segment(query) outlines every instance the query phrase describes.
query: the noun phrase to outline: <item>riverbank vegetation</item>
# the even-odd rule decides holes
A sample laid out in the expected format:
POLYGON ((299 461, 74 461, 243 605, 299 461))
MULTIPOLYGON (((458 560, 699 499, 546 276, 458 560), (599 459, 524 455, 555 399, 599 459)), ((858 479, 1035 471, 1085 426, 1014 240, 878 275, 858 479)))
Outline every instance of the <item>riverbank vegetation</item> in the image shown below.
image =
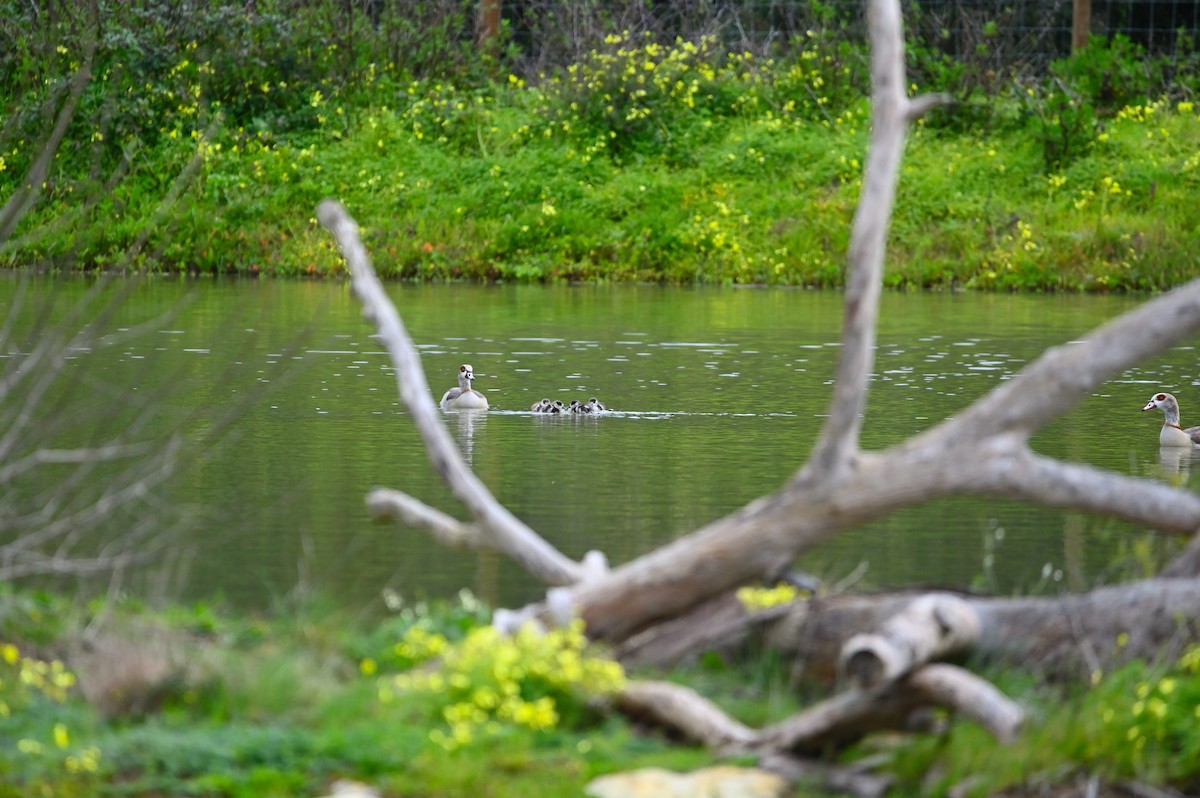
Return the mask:
MULTIPOLYGON (((779 491, 613 571, 598 551, 576 562, 494 505, 447 436, 425 434, 432 462, 476 519, 465 525, 393 490, 400 513, 459 545, 499 548, 557 591, 492 628, 489 610, 465 592, 454 605, 423 606, 385 595, 386 615, 361 620, 293 604, 264 617, 229 618, 206 607, 154 609, 120 598, 117 578, 106 600, 82 606, 40 593, 0 591, 0 734, 0 795, 305 795, 349 777, 389 795, 559 795, 576 793, 592 776, 651 763, 684 767, 747 754, 867 761, 906 793, 959 796, 1122 786, 1136 793, 1199 787, 1196 720, 1200 664, 1186 610, 1171 611, 1197 569, 1193 544, 1152 583, 1091 592, 1082 611, 1069 594, 1027 603, 927 594, 859 623, 879 633, 835 641, 849 689, 814 705, 830 689, 782 658, 813 659, 819 636, 752 643, 747 606, 779 611, 774 622, 821 616, 843 638, 835 594, 774 588, 725 604, 732 625, 714 638, 701 622, 724 592, 776 575, 814 544, 917 502, 967 492, 1120 516, 1147 527, 1192 533, 1200 507, 1188 492, 1034 454, 1027 438, 1114 375, 1195 332, 1195 284, 1152 301, 1069 348, 1052 349, 1004 385, 906 445, 863 456, 858 439, 872 357, 878 284, 1093 289, 1165 287, 1191 271, 1171 236, 1190 220, 1169 213, 1191 179, 1195 109, 1189 95, 1139 70, 1146 60, 1118 39, 1053 67, 1051 81, 959 96, 968 115, 928 119, 915 138, 943 145, 912 157, 909 176, 925 203, 898 207, 895 271, 881 274, 883 225, 855 227, 855 270, 829 420, 807 464, 779 491), (828 734, 780 738, 761 724, 859 703, 881 721, 893 696, 915 697, 933 735, 842 735, 857 709, 828 734), (604 646, 640 645, 680 619, 700 635, 662 672, 694 689, 635 680, 604 646), (917 279, 903 270, 943 255, 955 229, 968 237, 983 227, 992 246, 970 272, 917 279), (961 700, 929 701, 914 679, 934 672, 986 693, 1011 723, 990 722, 961 700), (987 672, 1019 705, 977 675, 934 659, 982 657, 1020 654, 1021 673, 987 672), (1048 236, 1049 218, 1013 206, 1013 196, 1043 199, 1084 227, 1048 236), (1144 211, 1169 225, 1158 237, 1122 226, 1144 211), (982 745, 969 720, 933 707, 959 707, 988 728, 998 745, 982 745), (709 746, 704 751, 660 737, 663 727, 709 746), (553 615, 559 627, 543 633, 518 622, 553 615), (1067 241, 1083 265, 1073 279, 1065 275, 1067 241), (1160 163, 1146 142, 1175 144, 1160 163), (983 637, 982 605, 990 604, 992 638, 983 637), (1135 146, 1147 183, 1128 165, 1135 146), (978 185, 987 201, 957 189, 978 185), (634 726, 638 708, 654 723, 634 726)), ((733 51, 705 38, 668 42, 615 32, 576 62, 536 75, 495 76, 505 59, 494 53, 451 75, 416 75, 353 61, 331 78, 340 46, 302 34, 287 44, 326 52, 268 80, 273 32, 302 30, 307 20, 273 19, 265 33, 255 4, 205 21, 211 40, 229 36, 246 46, 215 67, 213 46, 176 35, 199 19, 154 19, 137 33, 171 31, 179 49, 113 35, 21 43, 8 67, 37 96, 40 59, 62 58, 75 76, 7 116, 5 156, 30 177, 0 214, 0 236, 11 259, 73 267, 336 273, 339 264, 300 209, 327 192, 358 202, 380 265, 396 276, 840 284, 840 233, 856 198, 866 116, 861 99, 861 53, 840 37, 805 34, 789 53, 733 51), (80 124, 102 121, 81 140, 80 124)), ((357 227, 334 201, 318 211, 355 271, 356 288, 406 386, 420 385, 419 363, 363 257, 357 227)), ((897 3, 877 18, 877 85, 901 73, 897 3)), ((99 462, 111 452, 39 449, 9 475, 49 463, 99 462)), ((962 84, 952 62, 936 58, 913 72, 927 89, 962 84)), ((911 117, 902 97, 880 91, 881 128, 900 133, 911 117)), ((891 174, 863 188, 865 212, 891 215, 891 174)), ((57 532, 35 512, 14 559, 26 557, 57 532)), ((440 423, 427 396, 404 392, 410 415, 426 434, 440 423)), ((897 164, 899 135, 884 141, 884 161, 897 164)))
MULTIPOLYGON (((4 3, 0 56, 6 122, 0 134, 0 198, 15 195, 76 90, 75 108, 34 205, 0 250, 4 265, 97 269, 145 267, 169 272, 340 275, 341 262, 312 212, 323 197, 338 197, 356 214, 381 274, 398 278, 528 281, 593 280, 841 286, 848 223, 859 192, 867 134, 865 51, 852 21, 814 4, 813 28, 773 47, 737 47, 718 35, 667 41, 651 32, 608 31, 570 62, 532 67, 511 40, 491 50, 470 45, 469 2, 437 20, 375 27, 365 13, 340 19, 335 8, 317 2, 292 8, 214 4, 187 16, 156 8, 46 20, 29 4, 4 3)), ((950 57, 929 42, 910 42, 912 91, 949 91, 957 101, 920 122, 910 139, 898 197, 885 283, 897 287, 1063 290, 1156 290, 1179 284, 1200 269, 1195 246, 1200 188, 1200 70, 1185 41, 1171 62, 1148 55, 1118 35, 1051 64, 1043 74, 1002 73, 950 57)))
MULTIPOLYGON (((470 593, 441 604, 395 602, 382 622, 355 621, 315 600, 258 617, 227 616, 208 604, 153 611, 130 600, 85 608, 39 593, 5 591, 0 607, 0 733, 15 744, 0 747, 0 796, 148 796, 152 795, 285 796, 322 794, 335 779, 361 780, 388 795, 578 796, 590 780, 606 773, 652 766, 689 770, 711 762, 707 751, 678 744, 593 708, 620 678, 616 664, 569 633, 491 648, 477 644, 490 614, 470 593), (580 663, 580 670, 547 666, 547 657, 580 663), (397 680, 423 681, 425 690, 397 690, 397 680), (436 651, 445 664, 435 671, 422 666, 436 651)), ((1028 676, 998 675, 999 684, 1031 713, 1027 728, 1015 744, 997 749, 980 729, 962 720, 948 724, 945 734, 909 739, 874 739, 844 757, 883 759, 902 793, 990 795, 1086 784, 1151 783, 1193 793, 1200 785, 1200 734, 1193 715, 1200 688, 1200 655, 1194 647, 1176 661, 1129 665, 1111 673, 1096 673, 1090 690, 1045 685, 1028 676)), ((784 717, 806 701, 814 686, 789 687, 786 668, 768 655, 713 657, 669 673, 669 678, 697 687, 749 724, 762 724, 784 717)))

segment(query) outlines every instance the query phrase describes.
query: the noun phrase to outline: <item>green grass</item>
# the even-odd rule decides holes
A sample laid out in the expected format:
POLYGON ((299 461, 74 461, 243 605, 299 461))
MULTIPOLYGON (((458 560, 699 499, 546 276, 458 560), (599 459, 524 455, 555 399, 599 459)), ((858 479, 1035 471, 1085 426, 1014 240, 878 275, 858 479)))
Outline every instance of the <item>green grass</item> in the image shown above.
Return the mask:
MULTIPOLYGON (((319 606, 294 607, 274 618, 233 618, 203 606, 155 611, 131 603, 107 608, 103 629, 154 632, 181 647, 193 665, 186 678, 171 683, 151 712, 102 713, 73 689, 64 697, 36 677, 20 678, 14 672, 62 650, 92 618, 91 612, 56 599, 6 591, 1 597, 0 650, 0 735, 16 744, 0 748, 0 795, 111 796, 199 795, 227 797, 320 794, 334 778, 356 778, 392 795, 556 796, 577 794, 598 775, 650 766, 689 770, 712 763, 708 752, 636 730, 619 717, 579 716, 545 730, 504 723, 487 735, 448 749, 438 732, 448 728, 429 696, 395 692, 383 700, 379 689, 408 667, 387 656, 415 625, 455 640, 487 613, 474 602, 401 608, 380 623, 366 625, 319 606), (29 608, 58 633, 33 641, 29 608), (13 664, 8 642, 18 642, 24 658, 13 664), (368 658, 380 671, 367 674, 368 658)), ((1200 728, 1194 720, 1200 695, 1200 649, 1192 649, 1177 662, 1127 665, 1086 685, 1048 685, 1029 674, 993 670, 986 675, 1024 706, 1030 719, 1017 743, 1000 748, 976 725, 952 718, 944 735, 870 736, 845 758, 887 753, 901 792, 938 796, 966 786, 966 795, 990 795, 1017 789, 1054 789, 1094 774, 1107 784, 1131 779, 1190 792, 1200 787, 1200 728)), ((788 666, 770 654, 749 652, 733 661, 711 655, 664 676, 692 686, 745 722, 757 726, 779 721, 825 694, 818 689, 796 691, 788 683, 788 666)))
MULTIPOLYGON (((135 151, 127 178, 97 196, 87 149, 77 142, 66 143, 43 200, 0 255, 11 267, 50 262, 82 268, 148 268, 212 273, 338 275, 343 270, 334 245, 312 216, 322 198, 339 198, 360 223, 378 271, 389 277, 427 280, 608 281, 840 286, 849 225, 859 192, 869 120, 856 60, 816 43, 782 61, 725 55, 705 47, 620 41, 587 57, 575 70, 531 85, 515 78, 493 82, 406 81, 370 70, 355 94, 288 87, 304 104, 306 123, 286 130, 237 125, 232 114, 203 141, 216 109, 193 97, 155 119, 155 138, 135 151), (174 178, 193 157, 203 157, 196 177, 171 208, 158 209, 174 178)), ((1126 105, 1093 108, 1081 94, 1064 92, 1050 80, 936 112, 912 131, 901 175, 885 280, 890 287, 1097 291, 1166 289, 1200 273, 1196 208, 1200 202, 1200 114, 1190 100, 1130 98, 1126 105)), ((1 152, 0 197, 14 190, 35 149, 23 141, 1 152)), ((173 80, 201 68, 189 61, 173 80)), ((104 127, 91 134, 110 147, 104 127)), ((158 85, 153 97, 175 96, 158 85)))

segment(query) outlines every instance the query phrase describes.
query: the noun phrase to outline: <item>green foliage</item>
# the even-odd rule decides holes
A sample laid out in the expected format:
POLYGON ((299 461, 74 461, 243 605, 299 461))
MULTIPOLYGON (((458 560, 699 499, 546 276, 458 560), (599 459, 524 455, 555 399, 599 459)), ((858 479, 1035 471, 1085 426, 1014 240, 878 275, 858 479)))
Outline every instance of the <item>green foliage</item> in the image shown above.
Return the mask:
MULTIPOLYGON (((442 718, 450 731, 434 728, 430 739, 448 749, 460 748, 481 738, 504 734, 506 726, 522 727, 535 731, 578 728, 585 720, 595 720, 587 702, 618 692, 624 686, 624 674, 618 662, 592 651, 583 633, 582 621, 544 633, 528 623, 510 637, 489 626, 472 628, 461 641, 453 645, 440 635, 414 625, 398 645, 399 655, 415 664, 438 657, 438 667, 399 674, 384 681, 380 695, 386 704, 400 694, 420 694, 427 698, 432 716, 442 718)), ((372 664, 364 669, 373 673, 372 664)))
MULTIPOLYGON (((389 596, 392 613, 375 628, 356 628, 314 606, 293 606, 271 621, 224 617, 212 607, 174 608, 162 615, 129 603, 108 607, 109 616, 132 612, 144 624, 165 622, 210 642, 215 689, 235 697, 216 712, 208 700, 182 701, 155 715, 114 723, 101 721, 74 690, 67 668, 0 644, 0 694, 9 712, 0 718, 0 734, 15 745, 0 748, 0 796, 139 796, 184 794, 237 797, 320 794, 334 778, 355 778, 394 795, 500 794, 538 798, 579 793, 586 781, 602 773, 653 765, 687 769, 710 763, 710 754, 639 734, 617 717, 601 721, 589 712, 590 699, 620 687, 619 669, 587 648, 577 628, 543 636, 527 630, 506 643, 479 625, 487 611, 468 593, 456 602, 407 605, 389 596), (505 695, 521 697, 510 719, 500 709, 505 695), (265 693, 274 678, 290 702, 265 693), (378 652, 379 660, 359 659, 362 652, 378 652)), ((1107 783, 1134 780, 1190 793, 1200 789, 1200 646, 1165 664, 1128 663, 1074 690, 1041 683, 1028 674, 991 673, 1000 688, 1034 711, 1017 743, 999 748, 974 723, 953 722, 944 736, 915 736, 886 742, 900 793, 990 795, 1016 790, 1053 791, 1081 775, 1096 774, 1107 783)), ((737 658, 712 654, 667 676, 696 688, 744 722, 759 726, 778 721, 815 700, 791 683, 791 663, 765 650, 749 650, 737 658)), ((55 602, 42 618, 58 629, 77 628, 80 620, 47 616, 78 611, 55 602)), ((879 748, 869 738, 857 753, 878 757, 879 748)))
POLYGON ((1133 43, 1125 35, 1117 34, 1108 39, 1093 35, 1086 45, 1066 58, 1054 62, 1051 66, 1051 74, 1076 91, 1104 117, 1111 116, 1124 107, 1144 103, 1162 91, 1164 67, 1163 59, 1149 57, 1143 48, 1133 43))
MULTIPOLYGON (((653 765, 692 768, 710 760, 707 753, 640 736, 619 720, 601 721, 589 701, 616 687, 620 669, 588 648, 577 629, 493 646, 468 658, 466 652, 485 646, 487 609, 466 592, 456 602, 407 604, 386 595, 392 613, 377 626, 352 624, 313 601, 280 609, 280 616, 268 619, 226 616, 210 605, 170 608, 160 613, 127 601, 104 607, 104 624, 128 622, 143 628, 161 625, 193 641, 191 684, 180 698, 152 714, 108 722, 83 700, 67 668, 0 643, 0 695, 8 714, 0 714, 0 738, 14 743, 0 747, 0 798, 39 795, 90 798, 105 796, 200 795, 234 798, 323 794, 333 779, 347 777, 370 783, 388 795, 495 794, 545 798, 578 793, 592 777, 615 769, 653 765), (488 745, 448 751, 447 720, 440 709, 459 678, 468 674, 478 688, 492 686, 501 703, 492 711, 503 732, 489 736, 488 745), (433 673, 432 650, 445 657, 446 693, 397 690, 397 677, 433 673), (365 652, 380 652, 379 664, 358 657, 365 652), (481 671, 487 661, 510 670, 481 671), (397 644, 413 647, 402 656, 393 650, 397 644), (390 691, 389 701, 380 702, 380 689, 390 691)), ((43 624, 68 636, 47 641, 56 648, 69 648, 69 631, 93 621, 88 609, 54 601, 39 612, 43 624)), ((0 635, 20 627, 19 612, 9 612, 14 625, 0 624, 0 635)))
POLYGON ((15 768, 27 768, 40 773, 62 773, 69 779, 96 773, 100 767, 101 753, 95 746, 80 746, 73 742, 67 715, 59 709, 76 683, 76 676, 59 660, 45 660, 23 655, 15 644, 0 641, 0 735, 14 743, 0 749, 0 772, 15 768))
POLYGON ((454 602, 425 602, 407 603, 398 595, 389 593, 387 599, 391 615, 373 626, 368 634, 356 636, 348 645, 348 651, 359 663, 370 663, 363 668, 373 674, 377 672, 390 673, 407 670, 437 655, 445 645, 462 641, 471 630, 487 624, 491 613, 484 604, 468 590, 462 589, 454 602), (432 645, 440 646, 438 650, 429 650, 432 645))
MULTIPOLYGON (((969 724, 956 724, 944 740, 915 739, 894 752, 893 766, 901 781, 900 790, 921 788, 922 794, 983 796, 999 794, 1011 789, 1038 790, 1072 780, 1078 775, 1096 776, 1107 782, 1136 781, 1168 786, 1187 794, 1200 788, 1200 726, 1197 721, 1200 698, 1200 647, 1192 646, 1177 660, 1165 666, 1133 661, 1108 674, 1094 673, 1092 687, 1078 694, 1066 694, 1011 674, 1001 676, 999 686, 1011 695, 1024 695, 1023 704, 1040 708, 1017 743, 1001 748, 986 742, 986 732, 969 724)), ((1118 650, 1128 642, 1124 634, 1116 642, 1118 650)))
MULTIPOLYGON (((0 253, 5 264, 54 263, 93 269, 144 268, 213 273, 337 275, 343 270, 335 245, 311 216, 318 200, 335 195, 353 211, 380 272, 397 278, 539 281, 599 280, 840 286, 850 219, 858 196, 869 124, 864 49, 854 21, 817 2, 806 9, 814 28, 773 49, 735 50, 713 38, 669 41, 658 34, 615 34, 575 43, 585 56, 537 78, 502 71, 512 52, 474 53, 461 27, 468 5, 454 0, 410 19, 375 20, 345 4, 273 2, 204 4, 189 15, 162 3, 104 16, 91 82, 34 211, 0 253), (412 63, 413 48, 441 55, 425 72, 412 63), (415 42, 420 22, 430 34, 415 42)), ((1186 49, 1168 84, 1162 61, 1145 57, 1124 39, 1095 40, 1040 80, 1014 81, 993 62, 1004 26, 983 28, 977 59, 955 59, 936 29, 909 48, 915 90, 949 90, 958 102, 918 124, 905 155, 885 279, 888 285, 1016 290, 1156 290, 1180 283, 1200 268, 1194 246, 1197 179, 1193 74, 1186 49)), ((0 40, 29 46, 0 49, 0 93, 14 112, 0 133, 0 198, 16 190, 86 54, 86 25, 29 18, 31 5, 0 1, 0 40)))
POLYGON ((1164 61, 1147 57, 1143 49, 1119 34, 1107 39, 1093 35, 1085 47, 1051 64, 1049 78, 1016 94, 1022 102, 1024 112, 1036 126, 1036 132, 1043 146, 1043 159, 1047 172, 1060 169, 1087 153, 1101 129, 1101 120, 1116 115, 1124 108, 1147 103, 1163 86, 1164 61))
POLYGON ((1085 722, 1095 731, 1086 751, 1087 759, 1115 775, 1132 775, 1159 783, 1171 783, 1186 793, 1200 789, 1200 681, 1200 647, 1192 646, 1170 667, 1161 669, 1138 663, 1131 664, 1106 677, 1103 685, 1085 702, 1085 722))
POLYGON ((1094 142, 1099 127, 1094 106, 1066 83, 1052 83, 1027 88, 1023 94, 1018 94, 1025 114, 1034 128, 1034 133, 1041 145, 1044 167, 1047 172, 1059 170, 1086 154, 1094 142))

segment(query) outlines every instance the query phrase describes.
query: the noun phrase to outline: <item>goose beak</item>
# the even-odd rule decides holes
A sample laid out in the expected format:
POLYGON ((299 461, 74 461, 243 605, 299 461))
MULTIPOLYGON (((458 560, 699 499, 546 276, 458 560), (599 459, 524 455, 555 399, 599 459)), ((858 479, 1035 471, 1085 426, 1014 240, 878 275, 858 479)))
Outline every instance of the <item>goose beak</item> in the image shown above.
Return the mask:
POLYGON ((1144 412, 1155 408, 1155 404, 1152 398, 1143 408, 1142 411, 1144 412))

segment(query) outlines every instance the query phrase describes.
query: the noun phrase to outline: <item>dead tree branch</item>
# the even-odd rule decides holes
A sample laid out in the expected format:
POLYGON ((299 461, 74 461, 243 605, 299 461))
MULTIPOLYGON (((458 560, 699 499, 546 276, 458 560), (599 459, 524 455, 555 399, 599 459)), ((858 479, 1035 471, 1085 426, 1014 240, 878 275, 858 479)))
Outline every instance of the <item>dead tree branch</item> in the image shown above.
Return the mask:
POLYGON ((852 225, 848 254, 846 296, 841 351, 828 418, 809 461, 808 469, 827 478, 838 476, 850 464, 856 452, 866 401, 869 375, 873 365, 877 314, 887 236, 908 123, 916 111, 922 113, 947 98, 931 94, 912 104, 906 96, 903 35, 899 4, 872 1, 868 7, 868 22, 871 45, 872 125, 861 194, 852 225))
POLYGON ((364 307, 364 315, 376 325, 380 339, 388 349, 395 367, 400 395, 423 439, 432 465, 498 548, 506 553, 534 575, 551 585, 565 585, 580 582, 588 573, 581 565, 562 554, 500 504, 467 465, 440 419, 419 361, 419 356, 394 306, 388 298, 374 271, 358 233, 357 226, 340 204, 326 199, 318 208, 318 217, 338 242, 351 271, 354 289, 364 307))
MULTIPOLYGON (((402 398, 425 443, 431 462, 478 524, 465 525, 402 494, 374 492, 371 501, 375 512, 397 515, 451 545, 496 546, 554 589, 546 603, 580 613, 591 636, 607 640, 626 652, 637 651, 647 635, 704 607, 717 609, 716 633, 692 637, 709 643, 744 631, 723 597, 743 583, 774 575, 819 542, 908 506, 951 495, 972 494, 1029 500, 1052 506, 1101 512, 1178 533, 1200 530, 1200 496, 1036 454, 1027 446, 1031 433, 1063 414, 1106 379, 1200 330, 1200 279, 1164 295, 1071 345, 1050 349, 1023 371, 957 415, 889 450, 865 453, 858 448, 873 357, 886 240, 908 124, 943 98, 907 99, 901 15, 898 0, 871 0, 868 13, 872 55, 872 131, 861 196, 851 229, 842 346, 828 417, 810 458, 786 484, 728 516, 613 570, 596 573, 569 559, 499 505, 464 462, 441 423, 412 344, 373 272, 354 223, 338 203, 326 200, 317 215, 338 241, 350 267, 354 288, 392 357, 402 398)), ((932 662, 946 655, 1029 644, 1026 656, 1064 657, 1061 645, 1132 620, 1109 611, 1106 625, 1085 616, 1087 603, 1103 600, 1099 590, 1085 598, 1045 600, 1046 607, 938 595, 855 604, 839 625, 814 602, 774 614, 764 628, 776 646, 812 657, 803 636, 822 623, 829 639, 818 641, 857 686, 766 729, 751 730, 690 689, 657 682, 632 683, 618 701, 624 711, 669 727, 721 754, 752 753, 769 758, 806 754, 847 743, 875 729, 903 727, 929 705, 944 706, 982 723, 999 741, 1013 739, 1024 717, 1020 709, 986 682, 955 667, 932 662), (1043 649, 1018 631, 1032 628, 1055 639, 1043 649), (846 642, 854 629, 871 633, 846 642)), ((1133 595, 1132 605, 1178 624, 1181 610, 1188 625, 1200 618, 1193 583, 1175 579, 1170 590, 1133 595)), ((548 614, 547 607, 534 605, 517 612, 519 619, 548 614)), ((1147 635, 1163 640, 1165 620, 1147 635)))

